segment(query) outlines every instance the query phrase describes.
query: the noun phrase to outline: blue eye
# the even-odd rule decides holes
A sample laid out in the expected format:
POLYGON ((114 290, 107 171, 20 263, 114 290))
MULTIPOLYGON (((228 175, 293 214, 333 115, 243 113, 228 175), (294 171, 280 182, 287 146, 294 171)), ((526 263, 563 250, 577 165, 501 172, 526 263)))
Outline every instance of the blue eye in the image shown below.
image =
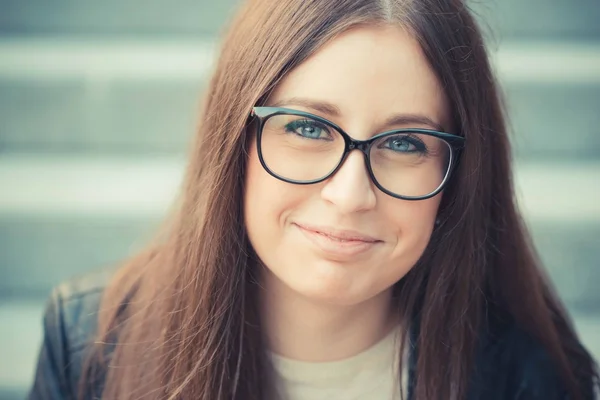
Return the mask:
POLYGON ((391 136, 385 140, 382 147, 387 148, 396 152, 403 153, 423 153, 427 152, 427 148, 424 142, 420 139, 414 136, 410 135, 399 135, 395 136, 391 136))
POLYGON ((326 126, 316 121, 307 119, 293 121, 285 125, 286 132, 293 133, 301 137, 309 139, 331 140, 331 136, 326 126))

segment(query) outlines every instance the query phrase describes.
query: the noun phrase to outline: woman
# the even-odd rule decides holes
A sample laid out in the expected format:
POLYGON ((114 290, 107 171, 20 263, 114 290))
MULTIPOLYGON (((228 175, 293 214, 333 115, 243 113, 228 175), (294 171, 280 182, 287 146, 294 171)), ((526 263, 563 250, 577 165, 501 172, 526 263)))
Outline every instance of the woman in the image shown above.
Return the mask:
POLYGON ((181 399, 425 399, 591 399, 598 380, 597 367, 576 336, 568 316, 544 276, 514 201, 508 138, 499 95, 477 25, 462 1, 324 0, 251 0, 243 7, 225 40, 210 87, 177 211, 162 238, 107 280, 96 275, 67 283, 56 290, 46 314, 46 335, 31 398, 181 399))

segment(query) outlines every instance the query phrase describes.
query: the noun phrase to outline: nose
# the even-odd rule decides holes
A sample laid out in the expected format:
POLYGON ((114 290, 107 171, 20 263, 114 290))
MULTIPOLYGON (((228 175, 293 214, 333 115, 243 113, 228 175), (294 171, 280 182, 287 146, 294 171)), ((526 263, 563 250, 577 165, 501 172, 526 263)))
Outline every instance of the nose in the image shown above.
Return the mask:
POLYGON ((334 175, 327 179, 321 191, 321 197, 328 202, 333 204, 343 213, 349 213, 365 211, 375 208, 376 203, 376 197, 373 184, 368 173, 364 155, 359 151, 352 151, 348 155, 341 166, 334 175))

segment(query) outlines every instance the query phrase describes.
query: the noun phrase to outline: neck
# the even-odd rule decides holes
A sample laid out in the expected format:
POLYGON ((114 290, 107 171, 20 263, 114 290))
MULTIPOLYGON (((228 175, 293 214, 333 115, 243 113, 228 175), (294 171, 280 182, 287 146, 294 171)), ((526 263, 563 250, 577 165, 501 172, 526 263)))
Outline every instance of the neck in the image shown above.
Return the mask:
POLYGON ((261 286, 260 295, 261 318, 270 350, 279 355, 301 361, 323 362, 340 360, 357 354, 372 346, 384 337, 396 323, 391 311, 391 287, 374 297, 357 304, 343 305, 308 298, 294 291, 269 272, 266 272, 261 286))

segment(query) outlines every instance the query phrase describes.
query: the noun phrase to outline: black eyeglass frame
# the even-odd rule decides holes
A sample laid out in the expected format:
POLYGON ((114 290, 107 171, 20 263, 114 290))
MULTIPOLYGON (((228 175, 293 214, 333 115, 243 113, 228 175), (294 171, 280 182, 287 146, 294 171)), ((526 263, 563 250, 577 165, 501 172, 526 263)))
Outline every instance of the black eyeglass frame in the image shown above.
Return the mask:
POLYGON ((308 112, 280 107, 270 107, 254 106, 250 114, 251 117, 255 117, 257 122, 256 143, 259 160, 264 169, 272 176, 282 181, 294 184, 305 185, 319 183, 333 176, 341 167, 350 152, 354 150, 360 150, 364 155, 369 176, 371 180, 379 190, 395 198, 406 200, 423 200, 433 197, 443 190, 460 158, 460 154, 465 144, 466 139, 462 136, 434 130, 417 128, 403 129, 396 129, 380 133, 366 140, 358 140, 353 138, 340 127, 331 121, 308 112), (261 142, 263 128, 268 119, 278 115, 291 115, 309 118, 317 121, 338 131, 342 136, 345 142, 344 152, 335 168, 323 177, 308 181, 300 181, 287 178, 277 174, 269 168, 265 161, 262 153, 261 142), (446 142, 450 149, 449 164, 442 183, 432 193, 422 196, 406 196, 393 193, 383 187, 377 180, 371 166, 370 151, 373 143, 382 137, 403 133, 417 133, 436 137, 446 142))

